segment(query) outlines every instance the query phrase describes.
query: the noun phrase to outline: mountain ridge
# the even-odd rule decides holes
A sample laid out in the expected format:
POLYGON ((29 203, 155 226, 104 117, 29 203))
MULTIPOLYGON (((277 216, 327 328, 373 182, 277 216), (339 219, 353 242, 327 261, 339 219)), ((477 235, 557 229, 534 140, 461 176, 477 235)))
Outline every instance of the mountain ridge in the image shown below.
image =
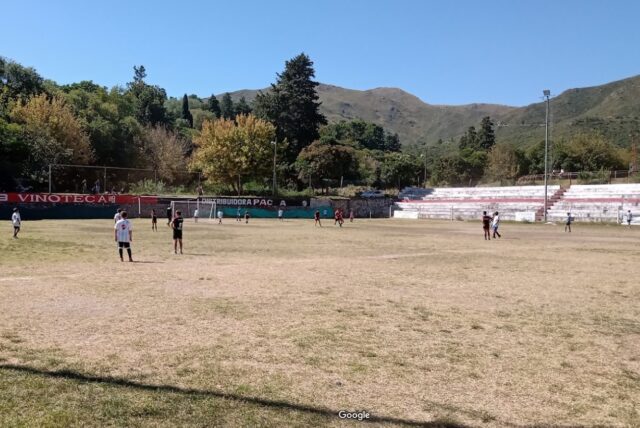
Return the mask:
MULTIPOLYGON (((439 139, 445 140, 456 139, 471 126, 477 126, 483 117, 490 116, 496 125, 496 138, 498 142, 510 142, 520 146, 529 146, 543 139, 545 134, 538 129, 545 123, 545 101, 519 107, 481 102, 459 105, 442 105, 430 104, 403 89, 394 87, 379 87, 363 90, 343 88, 336 85, 320 83, 317 89, 321 104, 320 110, 330 122, 345 120, 361 119, 381 125, 390 132, 398 133, 403 144, 425 142, 431 146, 439 139)), ((640 132, 640 74, 601 85, 567 89, 551 99, 551 127, 554 138, 565 138, 577 132, 598 131, 619 146, 628 146, 631 139, 628 135, 640 132)), ((269 87, 263 89, 246 89, 230 92, 234 101, 243 96, 252 102, 259 91, 268 91, 269 87)))

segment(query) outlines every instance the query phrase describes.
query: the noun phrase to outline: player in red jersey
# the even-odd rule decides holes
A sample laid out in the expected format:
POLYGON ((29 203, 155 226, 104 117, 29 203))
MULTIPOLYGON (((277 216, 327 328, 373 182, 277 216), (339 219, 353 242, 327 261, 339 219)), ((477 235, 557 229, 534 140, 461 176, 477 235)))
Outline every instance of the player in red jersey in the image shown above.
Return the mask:
POLYGON ((487 211, 483 211, 482 224, 483 224, 484 236, 485 240, 489 240, 491 239, 490 234, 490 226, 492 221, 492 217, 487 215, 487 211))

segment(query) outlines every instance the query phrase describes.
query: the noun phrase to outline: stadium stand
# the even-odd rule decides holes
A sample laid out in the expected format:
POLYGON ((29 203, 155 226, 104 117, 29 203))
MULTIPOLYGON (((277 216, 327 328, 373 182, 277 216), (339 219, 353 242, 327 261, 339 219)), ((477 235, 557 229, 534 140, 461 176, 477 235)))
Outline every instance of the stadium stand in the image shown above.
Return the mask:
MULTIPOLYGON (((402 211, 417 212, 417 218, 451 219, 479 219, 483 211, 492 212, 499 211, 503 220, 516 220, 516 213, 528 213, 530 217, 540 218, 544 208, 544 186, 512 186, 504 187, 441 188, 427 189, 408 188, 401 192, 399 201, 395 204, 395 208, 402 211)), ((548 186, 549 204, 553 204, 561 197, 564 190, 557 185, 548 186)))
POLYGON ((561 221, 570 212, 575 221, 610 222, 626 222, 626 216, 629 209, 632 213, 632 224, 640 226, 640 183, 628 184, 592 185, 574 185, 568 188, 559 200, 554 202, 549 209, 547 218, 552 221, 561 221))

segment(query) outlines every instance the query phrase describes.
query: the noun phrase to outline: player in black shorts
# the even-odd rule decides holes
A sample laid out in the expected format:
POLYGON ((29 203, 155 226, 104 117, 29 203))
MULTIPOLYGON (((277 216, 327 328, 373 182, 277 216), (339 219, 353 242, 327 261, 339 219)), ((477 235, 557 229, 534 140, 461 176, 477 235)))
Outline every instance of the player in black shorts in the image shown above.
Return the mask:
POLYGON ((184 219, 183 218, 180 211, 176 211, 176 216, 171 222, 171 227, 173 230, 174 249, 174 253, 177 254, 178 244, 180 249, 180 254, 183 254, 182 232, 183 224, 184 219))
POLYGON ((482 224, 483 224, 484 236, 485 240, 490 240, 490 226, 492 221, 492 217, 487 215, 487 211, 483 211, 482 224))
POLYGON ((171 228, 172 216, 172 208, 170 204, 167 208, 166 212, 167 218, 167 226, 170 226, 171 228))
POLYGON ((152 209, 151 213, 152 227, 152 231, 157 231, 157 216, 155 210, 156 209, 152 209))
POLYGON ((314 226, 318 226, 322 227, 320 217, 320 211, 318 210, 316 210, 314 214, 314 226))

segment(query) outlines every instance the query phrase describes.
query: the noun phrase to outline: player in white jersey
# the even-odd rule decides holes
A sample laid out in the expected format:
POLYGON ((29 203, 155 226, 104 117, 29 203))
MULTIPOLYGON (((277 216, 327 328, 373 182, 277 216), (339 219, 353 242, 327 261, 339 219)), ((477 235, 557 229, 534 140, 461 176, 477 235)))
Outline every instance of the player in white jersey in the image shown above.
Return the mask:
POLYGON ((18 208, 14 208, 13 210, 12 219, 12 223, 14 230, 13 238, 16 239, 18 238, 18 232, 20 231, 21 225, 21 219, 20 214, 18 208))
POLYGON ((114 232, 115 240, 118 245, 118 249, 121 261, 123 261, 123 249, 126 248, 130 262, 133 262, 131 249, 130 244, 132 240, 132 223, 128 220, 126 211, 121 211, 121 219, 115 224, 114 228, 114 232))
POLYGON ((121 214, 123 210, 120 208, 118 208, 116 214, 114 216, 114 223, 116 223, 123 218, 121 214))

